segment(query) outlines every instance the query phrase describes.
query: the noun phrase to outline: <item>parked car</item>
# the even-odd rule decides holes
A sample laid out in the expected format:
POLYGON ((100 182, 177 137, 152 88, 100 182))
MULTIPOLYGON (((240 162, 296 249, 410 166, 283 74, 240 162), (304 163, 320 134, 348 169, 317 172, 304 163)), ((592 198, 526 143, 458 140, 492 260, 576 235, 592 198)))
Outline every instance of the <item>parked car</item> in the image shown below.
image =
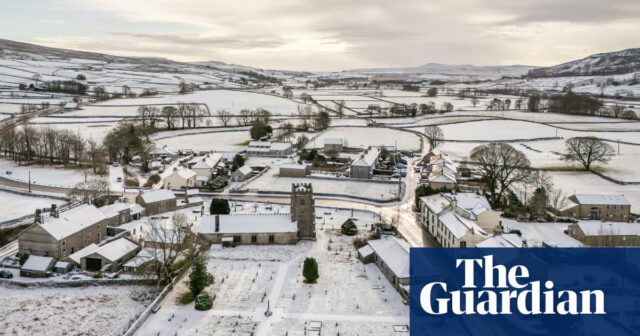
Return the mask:
POLYGON ((122 177, 117 177, 116 182, 122 182, 122 177))
POLYGON ((3 269, 1 270, 0 271, 0 278, 10 279, 13 278, 13 273, 7 270, 3 269))

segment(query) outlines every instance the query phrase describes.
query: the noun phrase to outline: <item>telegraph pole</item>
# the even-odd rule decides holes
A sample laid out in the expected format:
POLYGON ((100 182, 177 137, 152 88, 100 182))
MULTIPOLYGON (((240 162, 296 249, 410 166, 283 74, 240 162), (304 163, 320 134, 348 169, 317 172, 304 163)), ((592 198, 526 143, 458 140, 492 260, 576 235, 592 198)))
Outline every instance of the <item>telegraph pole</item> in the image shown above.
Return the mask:
POLYGON ((29 169, 28 176, 28 192, 30 193, 32 192, 31 187, 31 173, 29 169))

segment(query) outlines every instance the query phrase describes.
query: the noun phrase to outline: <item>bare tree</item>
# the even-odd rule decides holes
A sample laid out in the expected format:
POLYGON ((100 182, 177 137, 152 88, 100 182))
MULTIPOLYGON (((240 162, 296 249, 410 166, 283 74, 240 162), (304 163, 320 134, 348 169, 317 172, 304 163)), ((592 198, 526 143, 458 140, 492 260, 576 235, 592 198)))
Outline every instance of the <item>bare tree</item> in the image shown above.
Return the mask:
POLYGON ((479 102, 478 98, 474 97, 471 100, 472 105, 475 107, 476 107, 479 102))
POLYGON ((216 113, 216 117, 221 123, 223 127, 226 127, 230 122, 232 118, 232 114, 229 112, 223 109, 224 110, 218 110, 216 113))
POLYGON ((430 150, 434 149, 444 142, 444 134, 440 127, 435 125, 431 126, 427 126, 425 129, 424 133, 430 146, 430 150))
POLYGON ((41 75, 36 73, 36 74, 33 75, 32 78, 35 82, 35 87, 38 87, 38 82, 42 80, 42 76, 41 75))
POLYGON ((144 251, 152 258, 152 262, 148 266, 152 268, 145 270, 156 275, 159 283, 167 283, 172 281, 177 275, 180 265, 178 261, 182 258, 189 260, 191 256, 195 253, 194 242, 190 241, 192 236, 190 233, 191 228, 187 215, 178 213, 172 216, 171 220, 156 218, 149 220, 149 231, 144 239, 145 243, 144 251))
POLYGON ((530 162, 524 153, 517 150, 510 145, 505 143, 490 143, 488 144, 479 146, 473 149, 470 156, 471 160, 478 166, 484 180, 487 184, 487 188, 490 194, 491 202, 495 205, 499 205, 505 192, 515 183, 526 183, 530 181, 531 173, 530 162))
POLYGON ((80 202, 93 202, 103 196, 109 196, 109 182, 103 178, 99 178, 79 183, 68 193, 68 198, 73 201, 80 202))
POLYGON ((553 188, 549 190, 549 206, 556 216, 560 213, 560 211, 566 207, 568 203, 566 196, 560 188, 553 188))
POLYGON ((336 108, 335 110, 337 115, 340 119, 342 119, 344 115, 344 107, 345 103, 344 100, 339 100, 341 101, 335 102, 336 108))
POLYGON ((565 153, 563 156, 563 160, 577 162, 583 165, 585 169, 589 171, 593 163, 601 163, 605 164, 608 163, 615 152, 613 148, 608 144, 595 137, 590 136, 586 137, 576 137, 568 139, 565 143, 565 153))

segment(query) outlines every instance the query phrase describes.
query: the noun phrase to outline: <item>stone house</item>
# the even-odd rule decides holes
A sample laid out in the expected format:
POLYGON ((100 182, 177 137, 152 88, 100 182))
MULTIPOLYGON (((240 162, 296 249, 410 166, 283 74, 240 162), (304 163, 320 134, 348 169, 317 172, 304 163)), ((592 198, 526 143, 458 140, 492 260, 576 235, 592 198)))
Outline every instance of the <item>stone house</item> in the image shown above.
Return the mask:
POLYGON ((145 210, 146 215, 150 216, 162 213, 174 211, 176 210, 176 197, 174 193, 170 190, 166 189, 161 189, 157 190, 152 190, 144 192, 142 190, 136 198, 136 203, 140 204, 145 210))
POLYGON ((570 204, 561 211, 561 215, 583 220, 598 220, 620 222, 628 222, 630 219, 630 212, 631 206, 624 195, 598 195, 576 194, 568 198, 570 204))
POLYGON ((253 170, 250 166, 246 165, 243 165, 243 166, 239 168, 234 172, 232 173, 231 177, 231 181, 236 182, 242 182, 247 180, 252 177, 253 170))
POLYGON ((310 165, 302 164, 291 163, 289 164, 283 164, 279 166, 279 177, 295 177, 302 178, 310 173, 310 165))
POLYGON ((472 193, 462 193, 456 194, 442 193, 420 198, 421 221, 426 230, 444 247, 472 247, 489 237, 500 225, 500 216, 492 210, 487 200, 484 196, 472 193))
POLYGON ((65 259, 70 255, 93 243, 98 243, 107 236, 108 219, 99 209, 92 205, 87 204, 86 203, 66 211, 58 213, 57 209, 52 210, 51 216, 43 219, 41 223, 35 223, 25 230, 18 238, 20 252, 32 255, 52 257, 61 260, 65 259))
POLYGON ((364 152, 359 159, 354 160, 350 166, 350 177, 356 179, 371 179, 373 176, 373 171, 375 167, 377 161, 380 154, 380 150, 375 147, 371 147, 364 152))
POLYGON ((343 151, 345 144, 345 142, 343 138, 325 138, 324 141, 324 152, 327 153, 338 153, 343 151))
POLYGON ((394 237, 390 237, 382 239, 374 240, 369 240, 367 245, 358 250, 358 257, 364 264, 374 262, 380 270, 405 300, 408 300, 409 294, 408 286, 409 288, 410 269, 409 265, 410 261, 409 254, 410 244, 404 240, 394 237))
POLYGON ((588 246, 599 247, 636 247, 640 246, 640 223, 607 222, 595 220, 581 220, 576 223, 570 225, 565 233, 588 246))
POLYGON ((169 189, 173 189, 192 188, 197 187, 197 174, 192 170, 187 168, 179 167, 174 167, 172 173, 164 178, 164 184, 165 188, 169 189))

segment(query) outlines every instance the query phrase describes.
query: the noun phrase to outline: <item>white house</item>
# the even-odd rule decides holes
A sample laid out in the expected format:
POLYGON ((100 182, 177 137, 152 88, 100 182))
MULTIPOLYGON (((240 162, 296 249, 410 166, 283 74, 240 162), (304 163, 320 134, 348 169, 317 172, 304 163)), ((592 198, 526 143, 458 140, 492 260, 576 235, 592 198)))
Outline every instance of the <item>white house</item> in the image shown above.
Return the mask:
POLYGON ((197 180, 196 178, 197 174, 192 170, 187 168, 179 167, 174 167, 174 168, 171 174, 164 178, 164 184, 167 189, 172 189, 193 188, 197 186, 196 182, 197 180))

